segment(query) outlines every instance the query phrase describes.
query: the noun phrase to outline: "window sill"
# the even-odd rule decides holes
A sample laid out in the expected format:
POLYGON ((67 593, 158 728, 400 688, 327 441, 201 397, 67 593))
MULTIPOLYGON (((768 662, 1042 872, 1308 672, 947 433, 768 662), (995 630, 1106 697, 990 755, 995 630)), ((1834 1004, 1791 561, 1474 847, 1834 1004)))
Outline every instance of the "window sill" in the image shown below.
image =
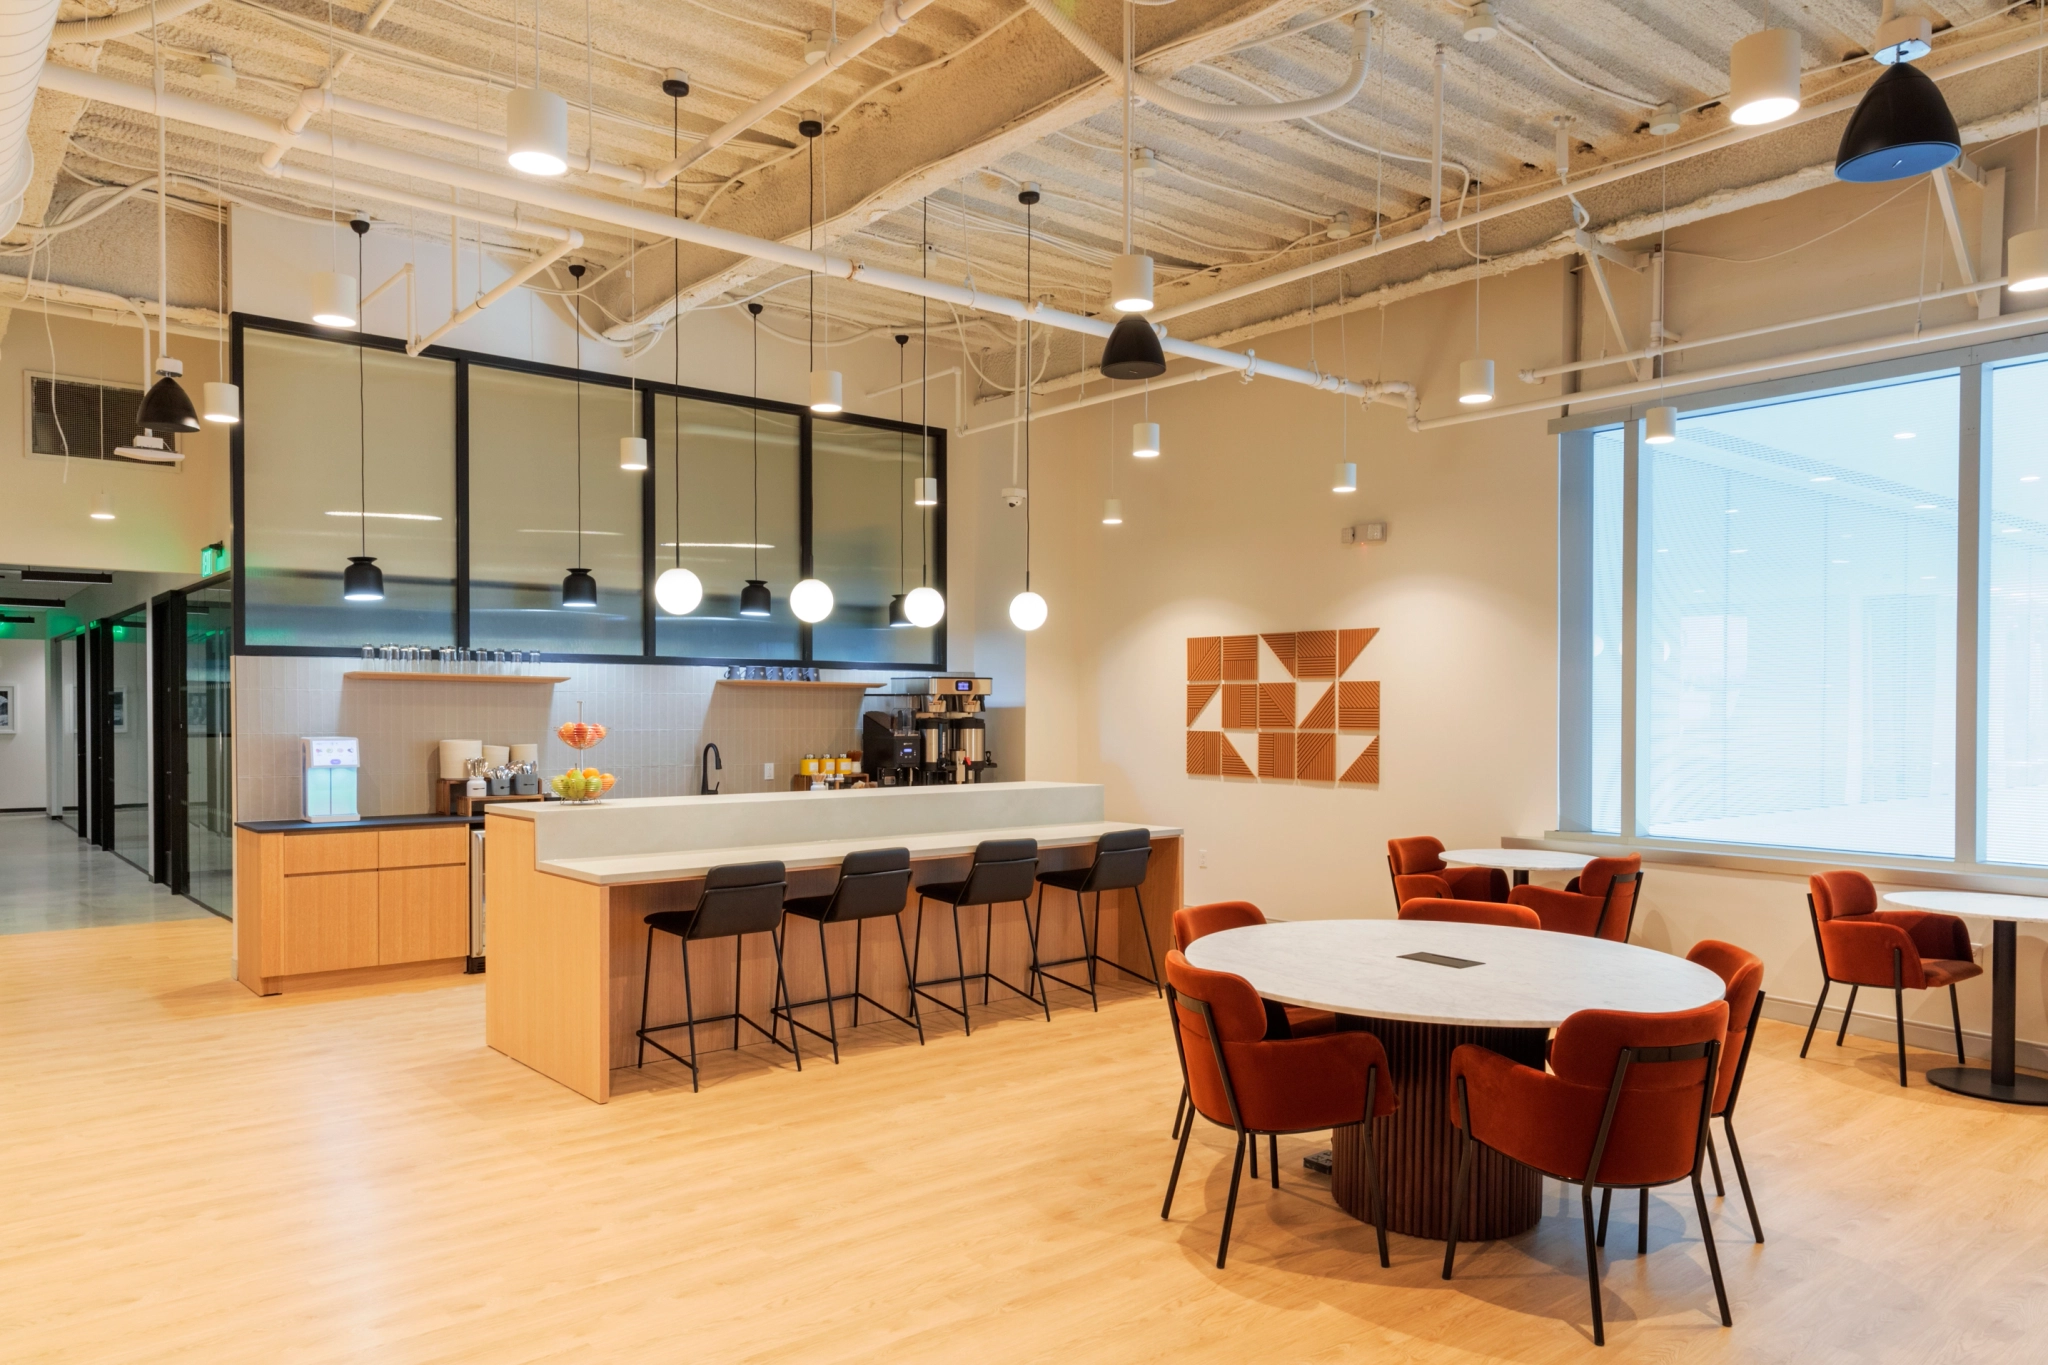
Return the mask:
POLYGON ((2048 896, 2048 869, 1959 863, 1949 861, 1803 849, 1763 850, 1748 846, 1720 845, 1553 830, 1540 836, 1505 836, 1500 844, 1508 848, 1552 849, 1603 856, 1640 853, 1645 864, 1700 867, 1800 878, 1827 870, 1855 869, 1888 886, 1916 886, 1948 890, 2048 896))

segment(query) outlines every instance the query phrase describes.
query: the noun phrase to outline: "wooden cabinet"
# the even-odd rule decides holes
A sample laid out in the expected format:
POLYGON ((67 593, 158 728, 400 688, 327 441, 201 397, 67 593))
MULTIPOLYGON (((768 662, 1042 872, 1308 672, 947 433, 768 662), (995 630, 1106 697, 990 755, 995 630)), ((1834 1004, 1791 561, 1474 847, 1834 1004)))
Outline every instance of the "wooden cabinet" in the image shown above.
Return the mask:
POLYGON ((298 832, 237 830, 237 978, 257 994, 273 994, 293 984, 338 984, 333 973, 360 973, 364 978, 464 970, 469 949, 469 829, 460 824, 298 832))

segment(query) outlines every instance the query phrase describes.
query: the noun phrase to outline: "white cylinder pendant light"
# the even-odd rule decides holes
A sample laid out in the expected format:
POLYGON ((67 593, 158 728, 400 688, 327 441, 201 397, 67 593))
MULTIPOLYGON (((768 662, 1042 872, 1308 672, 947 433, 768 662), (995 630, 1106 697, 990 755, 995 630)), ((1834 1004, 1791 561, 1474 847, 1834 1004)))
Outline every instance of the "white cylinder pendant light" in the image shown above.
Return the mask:
POLYGON ((1331 490, 1336 493, 1352 493, 1356 491, 1357 485, 1356 466, 1355 462, 1340 462, 1336 466, 1331 490))
POLYGON ((205 420, 222 424, 236 424, 241 418, 239 387, 231 383, 217 382, 208 382, 203 385, 203 416, 205 420))
POLYGON ((104 491, 95 496, 89 515, 93 520, 111 521, 116 519, 112 494, 104 491))
POLYGON ((1009 616, 1014 626, 1023 631, 1034 631, 1042 627, 1047 618, 1048 611, 1045 599, 1035 592, 1027 590, 1013 597, 1009 607, 1009 616))
POLYGON ((1133 457, 1144 459, 1157 458, 1160 454, 1160 427, 1158 423, 1148 422, 1140 422, 1133 425, 1132 452, 1133 457))
POLYGON ((829 586, 820 580, 806 577, 795 585, 788 596, 791 611, 802 622, 814 624, 828 618, 834 608, 834 596, 829 586))
POLYGON ((1801 107, 1801 53, 1798 33, 1792 29, 1772 28, 1753 33, 1736 42, 1731 50, 1729 107, 1732 122, 1751 127, 1784 119, 1801 107))
POLYGON ((508 94, 506 109, 506 142, 508 163, 515 169, 529 174, 550 177, 563 175, 568 167, 568 114, 566 102, 561 96, 537 87, 519 87, 508 94))
POLYGON ((913 505, 920 507, 930 507, 937 506, 939 501, 937 479, 930 477, 921 477, 914 481, 913 505))
POLYGON ((1123 524, 1120 500, 1112 497, 1105 500, 1101 521, 1103 525, 1114 526, 1123 524))
POLYGON ((841 372, 835 370, 811 371, 809 378, 809 406, 811 411, 823 414, 839 413, 843 410, 843 389, 841 372))
POLYGON ((311 320, 316 324, 329 327, 352 327, 356 325, 358 305, 357 279, 351 275, 333 271, 317 271, 310 276, 311 320))
POLYGON ((1489 403, 1494 399, 1494 362, 1489 359, 1470 359, 1461 363, 1459 374, 1459 403, 1467 405, 1477 405, 1489 403))
POLYGON ((945 603, 942 595, 936 590, 928 586, 921 586, 909 592, 904 603, 904 611, 913 626, 927 628, 937 625, 945 614, 945 603))
POLYGON ((1676 408, 1667 404, 1660 404, 1649 409, 1645 417, 1644 443, 1654 445, 1672 444, 1677 438, 1676 426, 1678 417, 1676 408))
POLYGON ((703 595, 702 581, 693 571, 679 567, 671 567, 660 574, 655 581, 654 592, 657 603, 664 612, 677 616, 689 614, 701 603, 703 595))
POLYGON ((1123 253, 1114 258, 1111 264, 1111 306, 1125 314, 1148 312, 1154 305, 1154 262, 1147 254, 1123 253))
POLYGON ((2048 227, 2038 227, 2013 235, 2007 242, 2007 288, 2016 293, 2031 293, 2048 289, 2048 227))
POLYGON ((648 443, 644 437, 629 436, 619 438, 619 464, 622 471, 631 472, 644 472, 648 467, 648 443))

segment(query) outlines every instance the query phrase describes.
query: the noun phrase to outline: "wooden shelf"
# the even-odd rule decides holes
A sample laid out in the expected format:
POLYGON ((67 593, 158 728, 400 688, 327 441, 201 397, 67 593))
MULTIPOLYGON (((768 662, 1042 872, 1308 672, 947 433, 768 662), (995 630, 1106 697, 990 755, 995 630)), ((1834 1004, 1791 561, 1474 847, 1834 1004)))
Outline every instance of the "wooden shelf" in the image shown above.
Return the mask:
POLYGON ((831 689, 854 691, 863 691, 886 685, 881 683, 830 681, 722 679, 715 680, 720 687, 765 688, 831 689))
POLYGON ((349 671, 343 674, 346 680, 446 683, 519 684, 556 684, 571 681, 566 675, 475 674, 393 671, 349 671))

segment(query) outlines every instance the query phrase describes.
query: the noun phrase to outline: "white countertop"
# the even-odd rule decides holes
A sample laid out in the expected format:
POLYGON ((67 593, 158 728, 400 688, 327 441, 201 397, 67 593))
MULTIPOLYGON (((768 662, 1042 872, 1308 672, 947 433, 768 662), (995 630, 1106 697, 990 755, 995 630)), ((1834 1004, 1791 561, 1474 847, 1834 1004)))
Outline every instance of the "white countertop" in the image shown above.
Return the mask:
POLYGON ((1440 856, 1447 865, 1484 867, 1512 871, 1581 871, 1594 855, 1539 849, 1505 848, 1473 848, 1444 851, 1440 856))
POLYGON ((1896 907, 2019 922, 2048 922, 2048 897, 1991 893, 1926 890, 1912 890, 1889 893, 1883 897, 1884 903, 1896 907))
POLYGON ((1725 997, 1725 985, 1713 971, 1670 954, 1604 939, 1501 926, 1405 920, 1323 920, 1278 922, 1223 931, 1194 941, 1184 955, 1196 967, 1242 975, 1265 998, 1346 1014, 1426 1023, 1517 1028, 1552 1028, 1576 1011, 1594 1009, 1652 1013, 1691 1009, 1725 997), (1453 967, 1407 959, 1418 951, 1475 961, 1477 966, 1453 967))
MULTIPOLYGON (((971 855, 977 844, 986 839, 1035 838, 1042 849, 1093 845, 1104 833, 1140 827, 1128 823, 1099 821, 1071 824, 1022 826, 803 842, 744 845, 642 854, 546 860, 537 863, 540 871, 602 886, 703 877, 714 866, 774 860, 783 862, 790 871, 836 867, 852 852, 881 847, 907 847, 914 860, 971 855)), ((1180 837, 1182 829, 1147 826, 1154 838, 1180 837)))

